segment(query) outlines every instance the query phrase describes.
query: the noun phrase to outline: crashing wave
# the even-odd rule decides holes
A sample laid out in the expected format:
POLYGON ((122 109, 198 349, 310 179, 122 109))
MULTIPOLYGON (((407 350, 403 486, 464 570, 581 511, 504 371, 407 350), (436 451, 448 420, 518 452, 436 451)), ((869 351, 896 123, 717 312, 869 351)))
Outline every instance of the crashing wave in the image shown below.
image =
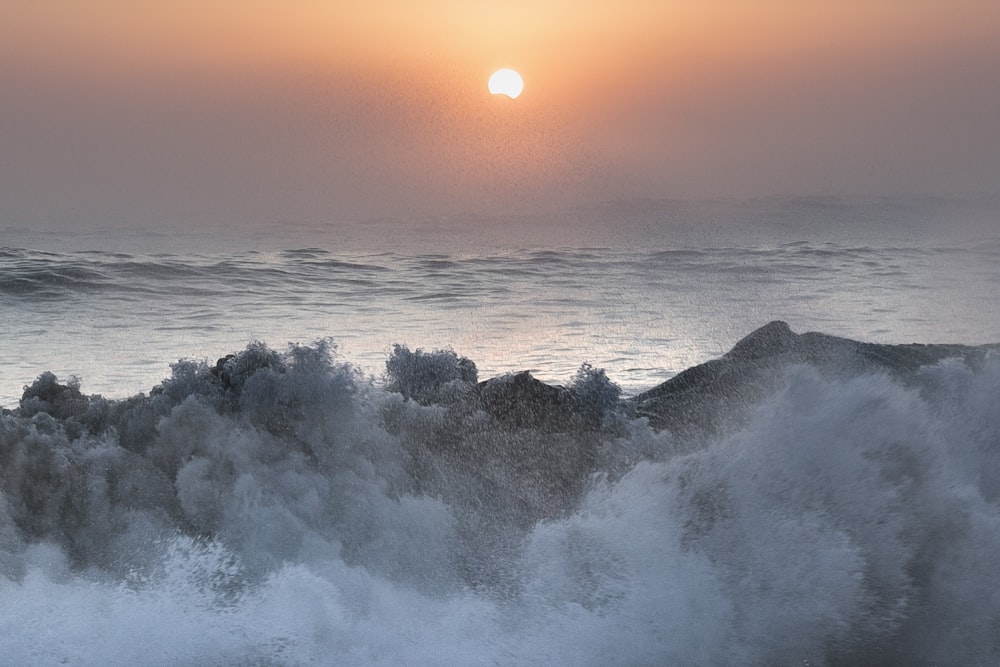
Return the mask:
POLYGON ((565 387, 550 386, 523 372, 480 381, 474 363, 450 351, 392 350, 383 379, 368 378, 338 359, 330 341, 276 351, 258 343, 216 362, 181 361, 150 394, 109 401, 45 373, 26 389, 18 407, 0 414, 0 590, 44 623, 21 622, 9 605, 0 623, 17 630, 8 655, 21 665, 66 658, 97 665, 110 655, 166 664, 205 659, 211 664, 308 663, 337 652, 344 664, 918 664, 991 664, 1000 660, 1000 580, 994 561, 1000 549, 1000 364, 996 346, 878 345, 792 330, 776 321, 752 333, 721 358, 699 365, 642 394, 626 398, 603 371, 585 365, 565 387), (79 634, 44 634, 45 618, 76 624, 79 634), (181 649, 191 617, 206 635, 190 649, 181 649), (96 634, 109 640, 105 653, 79 638, 96 634), (131 645, 130 632, 145 632, 148 642, 131 645), (395 623, 406 626, 388 639, 382 632, 395 623), (150 628, 158 609, 166 627, 150 628))

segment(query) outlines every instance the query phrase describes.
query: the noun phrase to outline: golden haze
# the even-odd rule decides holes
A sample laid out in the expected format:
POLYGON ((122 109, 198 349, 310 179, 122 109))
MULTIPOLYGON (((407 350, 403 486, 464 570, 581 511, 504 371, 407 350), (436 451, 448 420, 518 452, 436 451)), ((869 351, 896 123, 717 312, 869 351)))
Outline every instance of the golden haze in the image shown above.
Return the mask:
POLYGON ((13 0, 0 6, 0 77, 17 101, 0 121, 31 129, 12 146, 26 154, 59 156, 59 133, 95 133, 93 143, 112 146, 101 160, 67 154, 47 168, 50 179, 69 178, 86 163, 93 169, 92 200, 135 172, 155 181, 188 168, 194 175, 157 194, 166 208, 178 192, 201 195, 209 208, 246 189, 272 188, 276 203, 313 200, 312 216, 326 210, 362 210, 374 199, 409 209, 453 204, 456 208, 593 197, 776 193, 865 186, 925 189, 944 174, 928 170, 894 177, 895 161, 993 164, 995 147, 975 141, 998 102, 994 86, 964 108, 978 84, 971 78, 999 60, 1000 5, 983 0, 808 3, 789 0, 551 1, 383 0, 366 4, 315 0, 148 1, 98 0, 86 3, 13 0), (529 83, 516 104, 489 96, 484 81, 499 67, 517 68, 529 83), (944 124, 971 128, 954 141, 940 139, 944 124), (39 115, 36 108, 50 104, 64 110, 39 115), (131 133, 115 135, 116 117, 131 133))

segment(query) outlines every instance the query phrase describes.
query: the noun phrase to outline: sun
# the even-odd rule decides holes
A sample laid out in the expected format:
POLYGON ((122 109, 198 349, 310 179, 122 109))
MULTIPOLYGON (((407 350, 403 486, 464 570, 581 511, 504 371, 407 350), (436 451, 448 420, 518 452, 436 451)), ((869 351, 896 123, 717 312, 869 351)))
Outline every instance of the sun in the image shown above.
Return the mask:
POLYGON ((524 88, 523 80, 519 73, 512 69, 500 69, 493 73, 489 79, 488 86, 490 93, 495 95, 502 94, 514 99, 520 95, 524 88))

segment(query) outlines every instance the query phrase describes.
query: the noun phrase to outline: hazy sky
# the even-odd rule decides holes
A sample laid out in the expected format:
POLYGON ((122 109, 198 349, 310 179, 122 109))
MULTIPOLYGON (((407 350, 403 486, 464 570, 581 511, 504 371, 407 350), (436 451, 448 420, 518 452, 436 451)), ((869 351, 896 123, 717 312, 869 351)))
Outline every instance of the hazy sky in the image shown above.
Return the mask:
POLYGON ((458 0, 342 2, 331 0, 0 0, 0 226, 65 225, 153 225, 167 222, 309 220, 510 211, 617 199, 794 195, 996 195, 1000 186, 1000 3, 993 0, 458 0), (525 92, 517 101, 488 95, 486 79, 498 67, 514 67, 525 76, 525 92))

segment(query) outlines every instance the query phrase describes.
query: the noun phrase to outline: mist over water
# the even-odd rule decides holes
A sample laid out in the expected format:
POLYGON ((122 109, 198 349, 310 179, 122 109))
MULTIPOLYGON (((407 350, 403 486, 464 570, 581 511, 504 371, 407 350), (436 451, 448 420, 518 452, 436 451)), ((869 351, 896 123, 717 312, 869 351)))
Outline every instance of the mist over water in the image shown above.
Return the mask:
POLYGON ((503 407, 517 396, 517 375, 478 384, 474 365, 450 352, 393 351, 387 385, 373 384, 320 345, 275 352, 258 344, 213 366, 184 361, 151 394, 110 402, 44 375, 26 392, 19 409, 0 418, 3 655, 14 664, 494 664, 528 665, 679 664, 992 664, 1000 655, 1000 582, 994 557, 1000 545, 999 359, 989 353, 980 364, 948 359, 920 369, 910 378, 798 364, 778 365, 748 403, 718 403, 716 412, 730 415, 726 428, 653 430, 630 410, 606 375, 585 366, 567 387, 561 404, 535 399, 511 414, 503 407))

